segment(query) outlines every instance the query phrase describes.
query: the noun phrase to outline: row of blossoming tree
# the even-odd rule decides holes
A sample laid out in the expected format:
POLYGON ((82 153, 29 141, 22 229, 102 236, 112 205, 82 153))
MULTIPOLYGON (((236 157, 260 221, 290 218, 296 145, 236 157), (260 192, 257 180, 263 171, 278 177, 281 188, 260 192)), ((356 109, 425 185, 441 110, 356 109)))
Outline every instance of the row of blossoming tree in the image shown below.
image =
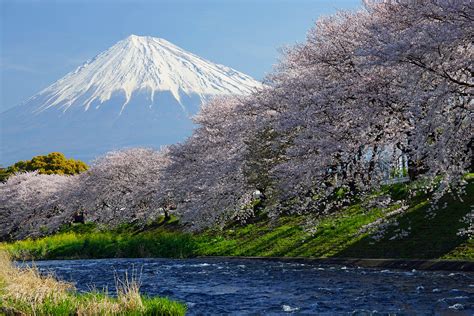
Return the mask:
POLYGON ((96 160, 88 171, 76 176, 41 175, 34 173, 17 174, 0 187, 0 224, 3 238, 21 238, 38 232, 38 226, 53 230, 79 212, 84 212, 87 219, 114 225, 124 221, 145 221, 154 218, 161 212, 175 211, 190 228, 200 229, 214 225, 222 225, 230 220, 244 220, 253 214, 253 193, 257 190, 266 197, 267 212, 276 217, 283 211, 327 212, 377 189, 387 178, 387 165, 391 174, 407 171, 411 180, 425 179, 427 184, 436 179, 437 196, 455 188, 462 188, 462 176, 473 168, 473 72, 474 4, 468 0, 446 1, 366 1, 362 10, 355 12, 342 12, 319 20, 308 33, 306 41, 284 51, 282 59, 265 83, 265 87, 249 96, 216 98, 204 105, 194 120, 199 126, 185 142, 156 151, 149 149, 131 149, 110 153, 96 160), (400 159, 406 162, 400 171, 400 159))

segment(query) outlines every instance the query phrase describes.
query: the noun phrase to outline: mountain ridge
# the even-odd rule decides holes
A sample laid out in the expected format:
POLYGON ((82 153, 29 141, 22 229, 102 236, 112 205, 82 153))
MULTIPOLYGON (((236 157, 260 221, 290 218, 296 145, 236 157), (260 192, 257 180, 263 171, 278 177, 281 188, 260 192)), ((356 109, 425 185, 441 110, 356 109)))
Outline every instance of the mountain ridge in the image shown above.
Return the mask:
POLYGON ((249 94, 261 87, 261 83, 238 71, 223 65, 213 63, 181 48, 164 39, 147 36, 131 35, 95 56, 19 105, 0 113, 1 133, 0 163, 7 164, 55 151, 84 160, 89 161, 109 150, 115 150, 125 147, 141 146, 154 148, 182 141, 191 134, 194 125, 190 119, 208 99, 216 96, 249 94))
POLYGON ((78 102, 79 97, 90 91, 91 96, 81 103, 87 111, 93 102, 98 99, 100 104, 111 99, 114 92, 123 91, 126 99, 123 108, 127 105, 134 91, 141 90, 150 90, 150 99, 153 103, 155 91, 170 91, 177 101, 181 103, 181 94, 196 94, 203 98, 207 95, 231 94, 244 92, 248 93, 261 85, 248 76, 227 66, 212 63, 196 55, 186 51, 164 39, 155 37, 130 35, 103 52, 97 55, 43 90, 33 97, 46 94, 50 96, 47 100, 37 111, 42 111, 51 107, 58 106, 66 110, 78 102))

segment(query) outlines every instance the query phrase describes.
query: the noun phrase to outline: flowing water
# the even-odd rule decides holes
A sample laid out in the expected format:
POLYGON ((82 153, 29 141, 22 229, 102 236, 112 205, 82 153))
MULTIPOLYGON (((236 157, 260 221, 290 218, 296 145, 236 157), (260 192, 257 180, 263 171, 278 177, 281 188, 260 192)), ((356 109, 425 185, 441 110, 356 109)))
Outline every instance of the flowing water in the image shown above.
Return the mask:
POLYGON ((35 263, 42 272, 53 272, 59 279, 74 282, 79 291, 87 291, 93 288, 101 289, 107 287, 110 293, 114 293, 115 275, 123 276, 127 270, 129 275, 135 270, 140 277, 142 293, 164 296, 187 303, 189 315, 244 314, 270 315, 291 314, 353 314, 357 315, 382 314, 444 314, 474 315, 474 273, 463 273, 389 270, 356 268, 333 265, 293 263, 263 260, 219 259, 107 259, 103 260, 43 261, 35 263))

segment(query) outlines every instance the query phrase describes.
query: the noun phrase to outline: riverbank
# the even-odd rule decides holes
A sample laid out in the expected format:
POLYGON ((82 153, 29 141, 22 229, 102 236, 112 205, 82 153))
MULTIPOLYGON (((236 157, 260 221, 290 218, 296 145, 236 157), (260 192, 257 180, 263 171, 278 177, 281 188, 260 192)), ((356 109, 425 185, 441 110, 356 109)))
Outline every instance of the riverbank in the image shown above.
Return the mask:
POLYGON ((446 196, 440 202, 441 207, 433 214, 430 210, 429 197, 418 194, 405 205, 403 212, 399 212, 402 206, 400 200, 407 191, 406 185, 401 185, 381 193, 392 196, 392 202, 383 208, 370 206, 370 201, 363 201, 349 206, 329 215, 317 217, 310 214, 285 216, 275 220, 270 219, 261 214, 251 223, 244 225, 235 223, 222 230, 210 230, 197 234, 186 233, 175 219, 167 222, 162 220, 147 227, 137 228, 130 224, 113 230, 105 230, 92 224, 72 226, 57 234, 34 240, 27 240, 0 244, 0 249, 7 250, 16 260, 69 259, 92 258, 135 258, 146 257, 189 258, 202 256, 280 257, 327 258, 392 259, 435 259, 469 261, 474 260, 474 240, 457 232, 467 225, 462 219, 469 213, 474 202, 474 184, 471 179, 466 188, 466 195, 461 200, 446 196))
POLYGON ((0 314, 5 315, 171 315, 184 315, 186 311, 186 305, 164 298, 157 297, 151 298, 140 295, 138 282, 133 279, 117 280, 117 295, 113 297, 108 295, 107 291, 94 291, 87 293, 78 293, 72 284, 57 280, 51 275, 41 275, 35 267, 19 268, 13 264, 7 253, 0 252, 0 298, 0 314))

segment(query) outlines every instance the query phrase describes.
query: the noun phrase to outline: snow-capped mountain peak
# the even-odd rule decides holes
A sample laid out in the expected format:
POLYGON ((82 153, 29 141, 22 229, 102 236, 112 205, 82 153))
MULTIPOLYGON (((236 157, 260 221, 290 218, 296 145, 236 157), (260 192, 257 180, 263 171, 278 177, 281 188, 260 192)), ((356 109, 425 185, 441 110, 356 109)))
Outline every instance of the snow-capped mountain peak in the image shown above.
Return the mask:
POLYGON ((261 87, 261 83, 242 73, 225 66, 213 63, 189 52, 163 39, 145 36, 131 35, 85 63, 31 98, 22 104, 0 114, 1 135, 0 140, 0 163, 8 165, 19 160, 29 159, 33 156, 57 151, 78 159, 90 161, 99 155, 111 150, 115 150, 125 147, 158 147, 182 141, 191 134, 195 126, 191 119, 192 115, 198 112, 203 101, 213 96, 227 94, 246 94, 261 87))
POLYGON ((131 35, 82 65, 75 70, 42 91, 34 97, 42 100, 40 105, 35 111, 40 112, 50 108, 60 108, 63 112, 72 107, 81 107, 86 111, 92 106, 99 108, 102 103, 111 99, 115 95, 123 94, 124 100, 121 106, 120 113, 124 110, 134 93, 142 92, 147 93, 152 104, 156 92, 168 91, 180 103, 183 94, 190 95, 198 95, 202 100, 211 95, 234 94, 247 94, 262 84, 242 73, 225 66, 213 63, 195 55, 163 39, 147 36, 131 35))

